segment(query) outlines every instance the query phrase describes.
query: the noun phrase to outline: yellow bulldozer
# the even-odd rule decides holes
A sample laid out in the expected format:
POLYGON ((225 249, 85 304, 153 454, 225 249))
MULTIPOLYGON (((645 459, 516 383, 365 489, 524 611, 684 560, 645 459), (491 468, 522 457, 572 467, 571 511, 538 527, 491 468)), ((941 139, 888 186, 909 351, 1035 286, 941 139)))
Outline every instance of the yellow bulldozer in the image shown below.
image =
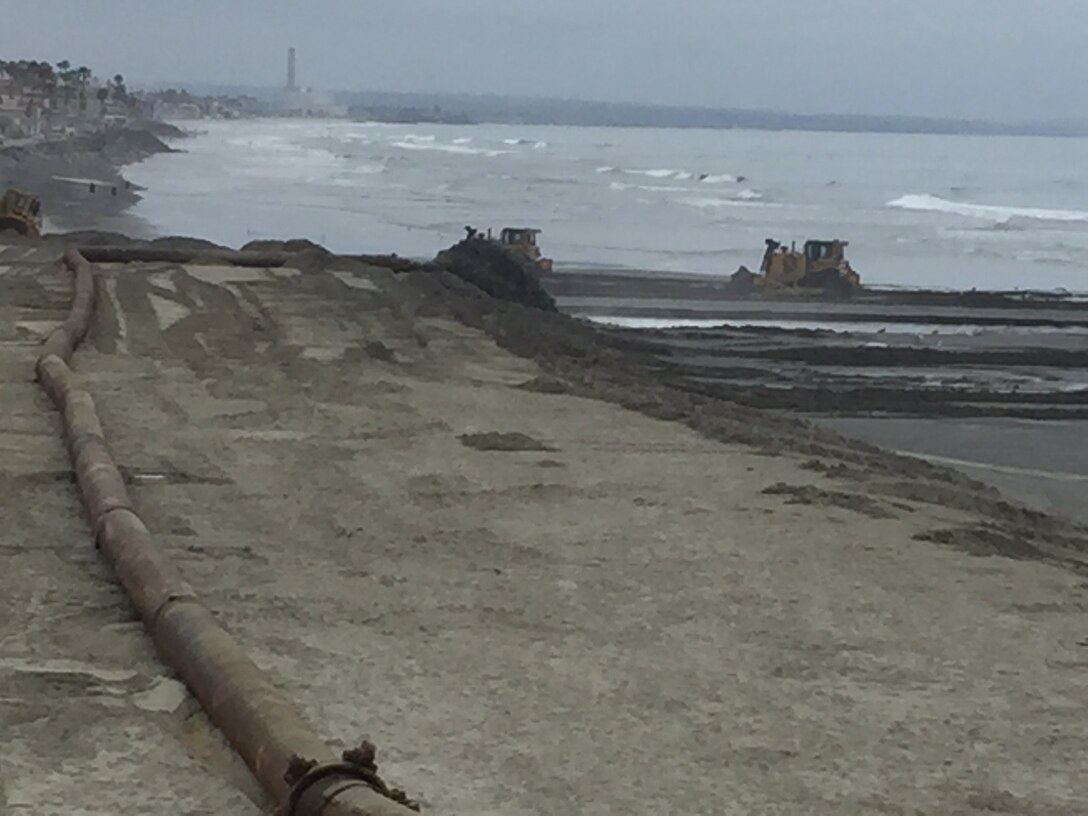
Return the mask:
POLYGON ((514 252, 527 258, 537 265, 542 273, 551 273, 553 266, 553 260, 544 257, 537 243, 537 236, 542 230, 530 228, 514 228, 508 227, 501 230, 499 238, 499 243, 514 252))
POLYGON ((34 238, 40 238, 42 231, 41 202, 37 196, 14 189, 8 189, 0 199, 0 231, 9 230, 34 238))
POLYGON ((810 240, 805 242, 801 251, 797 251, 796 246, 786 247, 774 239, 767 239, 759 275, 754 275, 743 266, 731 279, 737 288, 760 292, 767 295, 798 296, 851 297, 860 287, 860 278, 846 259, 844 251, 849 242, 840 240, 810 240))

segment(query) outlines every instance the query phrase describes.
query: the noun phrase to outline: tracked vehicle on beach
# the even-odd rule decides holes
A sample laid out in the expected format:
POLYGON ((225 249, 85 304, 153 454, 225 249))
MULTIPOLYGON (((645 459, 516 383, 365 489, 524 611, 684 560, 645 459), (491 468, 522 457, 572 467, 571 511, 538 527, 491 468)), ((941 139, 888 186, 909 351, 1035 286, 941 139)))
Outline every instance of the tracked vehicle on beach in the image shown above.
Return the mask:
POLYGON ((486 233, 471 226, 465 226, 466 241, 483 240, 499 244, 514 254, 529 261, 535 267, 538 273, 550 273, 554 267, 552 259, 544 257, 537 243, 537 236, 543 231, 539 229, 523 227, 506 227, 502 229, 497 239, 493 237, 492 230, 488 228, 486 233))
POLYGON ((735 288, 745 293, 801 297, 825 297, 848 298, 860 288, 860 277, 845 258, 845 249, 849 242, 840 240, 807 240, 799 252, 794 244, 788 248, 774 239, 766 239, 766 245, 758 276, 743 267, 732 276, 731 281, 735 288))
POLYGON ((502 230, 498 239, 500 244, 534 262, 542 273, 551 273, 553 266, 553 260, 544 257, 537 243, 537 236, 542 230, 531 228, 517 228, 507 227, 502 230))
POLYGON ((0 198, 0 231, 9 230, 34 238, 40 238, 42 231, 41 202, 37 196, 14 189, 9 187, 0 198))

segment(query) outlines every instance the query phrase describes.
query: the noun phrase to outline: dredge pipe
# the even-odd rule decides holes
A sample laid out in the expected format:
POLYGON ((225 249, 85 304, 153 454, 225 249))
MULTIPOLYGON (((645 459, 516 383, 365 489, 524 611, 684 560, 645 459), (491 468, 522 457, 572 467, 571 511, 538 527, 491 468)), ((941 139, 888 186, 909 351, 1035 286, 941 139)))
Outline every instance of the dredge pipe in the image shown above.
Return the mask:
POLYGON ((337 757, 210 613, 160 549, 133 508, 122 477, 110 455, 91 394, 77 386, 67 362, 89 328, 94 306, 94 274, 88 262, 78 251, 70 250, 63 259, 76 281, 71 314, 46 340, 36 366, 39 382, 64 417, 65 438, 84 507, 94 531, 96 543, 108 559, 166 663, 180 677, 276 802, 279 816, 409 816, 417 807, 400 791, 388 788, 378 775, 373 745, 366 743, 337 757))
POLYGON ((94 263, 123 263, 146 262, 213 264, 221 264, 245 267, 282 267, 290 257, 285 253, 272 253, 264 252, 204 249, 188 250, 178 250, 148 247, 120 247, 119 246, 82 246, 78 251, 88 261, 94 263))
MULTIPOLYGON (((219 264, 243 267, 276 268, 296 262, 300 252, 279 252, 252 250, 232 250, 202 249, 182 250, 140 246, 90 245, 79 248, 79 252, 91 263, 133 263, 138 262, 188 264, 219 264)), ((394 255, 350 254, 340 254, 339 258, 352 260, 400 273, 433 269, 433 263, 394 255)))

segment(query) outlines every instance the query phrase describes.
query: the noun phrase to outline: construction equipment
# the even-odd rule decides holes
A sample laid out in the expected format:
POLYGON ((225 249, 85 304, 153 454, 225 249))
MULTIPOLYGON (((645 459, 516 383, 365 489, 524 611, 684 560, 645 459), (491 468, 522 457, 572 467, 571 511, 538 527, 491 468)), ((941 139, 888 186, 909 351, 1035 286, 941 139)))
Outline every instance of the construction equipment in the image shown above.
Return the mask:
POLYGON ((499 243, 536 264, 542 273, 551 273, 553 266, 553 260, 543 257, 540 249, 537 244, 537 236, 542 230, 530 228, 514 228, 508 227, 501 230, 499 243))
POLYGON ((39 197, 14 189, 8 189, 0 199, 0 232, 9 229, 33 238, 40 238, 42 230, 41 203, 39 197))
POLYGON ((801 251, 797 251, 795 244, 787 248, 774 239, 765 239, 766 246, 758 277, 742 267, 731 279, 738 288, 755 290, 767 295, 849 297, 860 287, 860 278, 845 258, 844 250, 849 242, 840 240, 810 240, 805 242, 801 251))

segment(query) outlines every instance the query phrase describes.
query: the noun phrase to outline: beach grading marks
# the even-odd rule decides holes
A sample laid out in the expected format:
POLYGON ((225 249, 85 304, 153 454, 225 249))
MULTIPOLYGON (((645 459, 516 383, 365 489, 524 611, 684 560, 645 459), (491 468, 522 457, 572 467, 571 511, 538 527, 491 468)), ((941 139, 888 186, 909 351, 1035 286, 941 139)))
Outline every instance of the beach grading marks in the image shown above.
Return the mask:
MULTIPOLYGON (((980 557, 917 534, 987 521, 936 501, 885 502, 879 519, 847 507, 785 501, 817 492, 866 495, 866 484, 804 467, 809 456, 765 454, 615 405, 521 383, 546 381, 539 364, 510 354, 421 295, 427 280, 361 271, 380 291, 345 287, 327 273, 210 285, 178 269, 178 298, 192 314, 163 331, 138 264, 107 274, 129 326, 127 355, 107 336, 118 324, 106 314, 75 363, 99 407, 116 458, 129 474, 189 473, 201 478, 133 480, 129 489, 153 533, 215 613, 325 736, 346 743, 368 734, 378 745, 384 774, 437 813, 521 814, 600 809, 628 813, 983 813, 1088 814, 1085 657, 1083 576, 1037 560, 980 557), (245 297, 263 318, 255 324, 236 298, 245 297), (312 360, 306 349, 345 350, 312 360), (763 494, 782 483, 792 496, 763 494)), ((70 482, 31 475, 66 469, 63 443, 28 374, 36 348, 0 343, 0 436, 13 450, 0 465, 12 519, 0 531, 0 794, 13 812, 153 815, 176 811, 252 816, 265 811, 214 731, 170 682, 127 603, 94 550, 70 482), (24 670, 33 664, 133 674, 119 683, 24 670)), ((62 299, 41 286, 19 307, 6 295, 21 285, 0 274, 0 320, 46 320, 62 299)))
POLYGON ((231 283, 250 283, 270 280, 269 271, 255 268, 225 265, 221 266, 209 265, 191 265, 186 268, 186 273, 192 277, 203 282, 215 285, 221 285, 231 283))
POLYGON ((148 298, 154 310, 160 329, 165 330, 190 315, 190 310, 175 301, 149 293, 148 298))

